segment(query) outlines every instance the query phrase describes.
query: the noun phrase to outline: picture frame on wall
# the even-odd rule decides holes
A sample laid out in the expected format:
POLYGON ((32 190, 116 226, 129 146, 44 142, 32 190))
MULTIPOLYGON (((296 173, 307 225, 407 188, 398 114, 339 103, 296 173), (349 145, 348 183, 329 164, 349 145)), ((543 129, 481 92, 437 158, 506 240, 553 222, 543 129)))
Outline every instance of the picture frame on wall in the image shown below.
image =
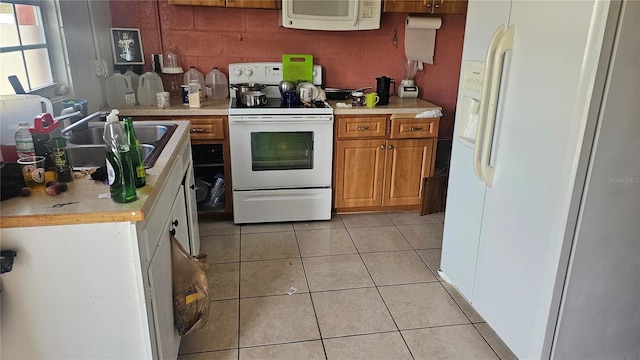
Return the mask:
POLYGON ((111 36, 112 50, 114 62, 115 65, 143 65, 145 62, 140 34, 140 30, 135 28, 110 28, 111 32, 111 36))

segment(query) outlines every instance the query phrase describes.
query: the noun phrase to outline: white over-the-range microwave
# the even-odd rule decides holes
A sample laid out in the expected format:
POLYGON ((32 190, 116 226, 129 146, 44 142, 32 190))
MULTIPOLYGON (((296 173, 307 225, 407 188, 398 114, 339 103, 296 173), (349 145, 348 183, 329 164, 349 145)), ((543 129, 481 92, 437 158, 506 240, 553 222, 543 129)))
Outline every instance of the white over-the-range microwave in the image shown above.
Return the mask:
POLYGON ((381 9, 381 0, 282 0, 282 27, 289 28, 313 30, 338 31, 363 30, 377 29, 380 27, 381 9))

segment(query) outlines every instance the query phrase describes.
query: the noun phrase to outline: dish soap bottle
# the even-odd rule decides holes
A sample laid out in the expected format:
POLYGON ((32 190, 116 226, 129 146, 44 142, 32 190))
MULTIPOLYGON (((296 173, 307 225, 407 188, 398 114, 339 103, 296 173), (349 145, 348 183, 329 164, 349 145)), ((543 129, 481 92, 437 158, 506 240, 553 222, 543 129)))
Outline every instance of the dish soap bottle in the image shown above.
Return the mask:
POLYGON ((131 117, 124 117, 124 125, 127 138, 129 143, 132 163, 134 170, 134 174, 135 178, 134 180, 136 188, 144 187, 146 183, 145 165, 143 161, 140 142, 135 133, 131 117))
POLYGON ((124 203, 134 201, 137 197, 135 186, 134 168, 132 164, 129 144, 125 132, 123 124, 119 120, 117 114, 119 113, 117 109, 113 109, 107 117, 103 137, 106 149, 106 164, 108 181, 110 186, 110 190, 111 198, 117 202, 124 203))

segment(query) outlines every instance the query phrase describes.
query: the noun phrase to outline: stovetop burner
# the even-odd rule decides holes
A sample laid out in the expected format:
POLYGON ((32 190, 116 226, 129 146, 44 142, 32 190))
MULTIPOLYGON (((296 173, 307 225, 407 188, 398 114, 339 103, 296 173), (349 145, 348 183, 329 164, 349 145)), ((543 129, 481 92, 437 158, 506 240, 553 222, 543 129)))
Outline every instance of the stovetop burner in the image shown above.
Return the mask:
POLYGON ((322 108, 331 108, 326 102, 320 100, 311 102, 306 105, 299 102, 294 105, 290 105, 283 103, 281 99, 277 98, 267 98, 267 104, 260 106, 247 106, 243 104, 239 101, 233 101, 233 98, 230 104, 230 108, 242 108, 246 109, 263 108, 269 108, 292 109, 299 109, 322 108))

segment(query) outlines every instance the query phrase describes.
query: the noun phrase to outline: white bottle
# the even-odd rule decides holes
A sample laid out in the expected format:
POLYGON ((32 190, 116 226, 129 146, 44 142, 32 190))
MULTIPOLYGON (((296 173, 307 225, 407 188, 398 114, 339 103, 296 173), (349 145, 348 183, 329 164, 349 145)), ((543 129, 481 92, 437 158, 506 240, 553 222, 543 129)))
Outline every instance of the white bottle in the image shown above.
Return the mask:
POLYGON ((212 71, 207 74, 205 82, 206 84, 206 94, 208 98, 215 99, 223 99, 227 98, 229 94, 228 83, 226 76, 215 66, 212 71))
POLYGON ((130 78, 118 72, 109 77, 106 82, 106 98, 108 106, 114 108, 133 107, 136 103, 136 98, 135 93, 132 87, 130 78))
POLYGON ((123 75, 128 77, 130 78, 131 86, 134 91, 137 91, 138 87, 139 80, 140 76, 132 71, 130 67, 123 75))
MULTIPOLYGON (((203 74, 197 70, 192 65, 188 71, 184 73, 183 78, 183 85, 189 85, 190 81, 192 80, 196 80, 198 81, 200 85, 200 89, 205 89, 205 79, 203 74)), ((204 96, 204 91, 200 91, 200 98, 202 99, 204 96)))
POLYGON ((36 155, 32 136, 29 130, 29 126, 27 122, 19 122, 19 128, 15 134, 15 138, 16 150, 18 155, 18 159, 24 157, 31 157, 36 155))
POLYGON ((138 101, 140 105, 148 106, 156 104, 156 94, 159 92, 163 92, 164 90, 163 84, 161 79, 155 72, 149 71, 142 75, 139 80, 137 89, 137 93, 138 101))

